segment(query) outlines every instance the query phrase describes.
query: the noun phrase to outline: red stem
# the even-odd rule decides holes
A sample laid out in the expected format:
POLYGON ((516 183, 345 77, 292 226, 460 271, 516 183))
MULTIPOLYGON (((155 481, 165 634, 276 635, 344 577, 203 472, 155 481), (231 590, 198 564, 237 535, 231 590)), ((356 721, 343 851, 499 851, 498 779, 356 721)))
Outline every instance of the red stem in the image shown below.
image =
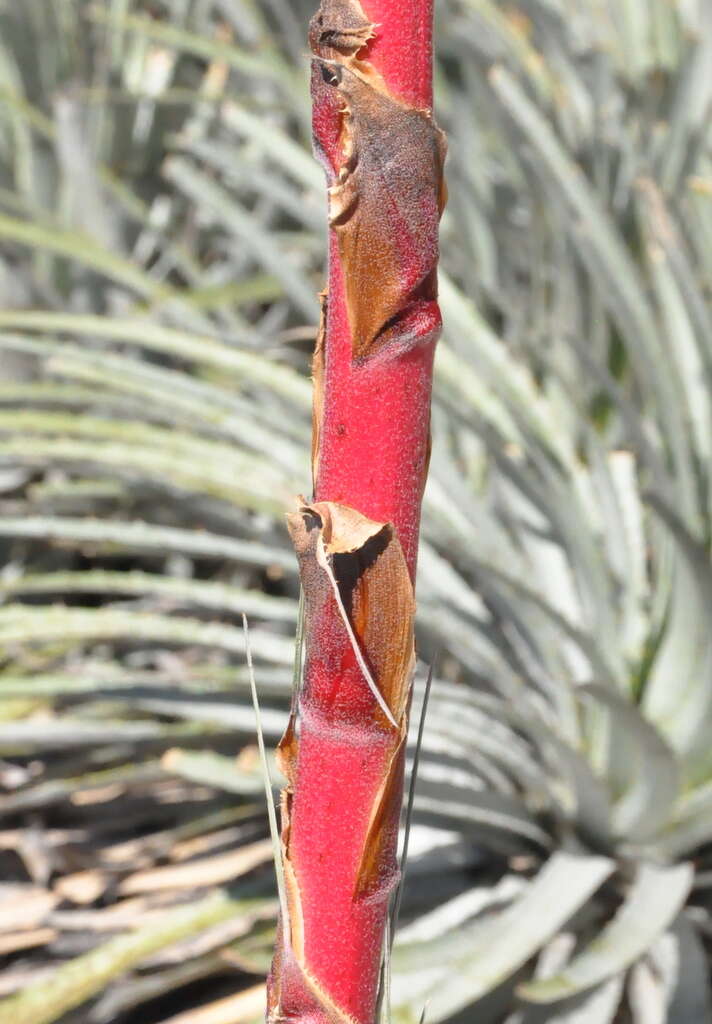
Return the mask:
MULTIPOLYGON (((351 357, 351 333, 346 312, 343 273, 336 234, 331 230, 329 250, 329 314, 325 344, 324 411, 321 456, 315 490, 315 499, 344 502, 376 520, 394 522, 414 581, 422 491, 428 461, 430 402, 433 356, 440 321, 437 307, 424 311, 422 334, 432 333, 432 340, 405 353, 398 360, 370 361, 354 366, 351 357)), ((392 94, 421 110, 432 106, 432 0, 364 0, 361 5, 368 19, 376 25, 375 35, 362 53, 382 76, 392 94)), ((331 153, 338 152, 339 123, 326 122, 325 112, 315 104, 314 119, 322 147, 331 153)))
POLYGON ((367 49, 368 59, 382 75, 391 93, 416 108, 429 110, 432 106, 432 41, 433 5, 432 0, 364 0, 362 6, 367 16, 377 27, 376 34, 367 49))
MULTIPOLYGON (((303 572, 307 606, 307 654, 304 684, 298 703, 299 743, 288 737, 291 789, 285 805, 285 855, 297 880, 299 911, 290 914, 294 952, 281 936, 271 978, 270 1020, 319 1023, 348 1020, 373 1024, 386 916, 398 873, 396 850, 402 790, 406 711, 399 722, 400 733, 381 720, 332 595, 310 601, 310 582, 303 572), (380 826, 379 862, 365 892, 362 887, 364 848, 386 778, 389 782, 389 803, 380 826)), ((427 181, 415 199, 414 219, 409 219, 403 195, 408 192, 407 176, 390 176, 390 161, 409 149, 389 151, 387 132, 379 166, 397 191, 392 202, 384 189, 375 197, 393 239, 385 268, 382 249, 358 250, 347 267, 339 230, 330 230, 327 313, 323 341, 323 368, 317 376, 317 425, 320 439, 315 476, 315 501, 350 507, 376 523, 392 523, 412 582, 415 576, 421 501, 428 461, 432 362, 440 324, 434 282, 437 251, 438 180, 427 181), (359 358, 347 281, 367 279, 377 295, 380 274, 395 282, 400 302, 397 315, 387 318, 374 345, 359 358)), ((376 27, 374 36, 355 56, 379 73, 395 112, 429 110, 431 102, 432 0, 362 0, 361 10, 376 27)), ((335 88, 323 85, 331 67, 316 61, 313 82, 315 140, 333 184, 345 158, 343 103, 335 88)), ((322 0, 322 23, 359 8, 352 0, 322 0)), ((426 116, 410 114, 415 142, 426 132, 436 132, 426 116)), ((366 131, 361 146, 376 144, 366 131)), ((369 206, 361 197, 359 211, 369 206)), ((352 81, 347 70, 344 88, 352 81)))
POLYGON ((329 316, 325 347, 325 378, 321 452, 315 490, 316 500, 329 500, 352 506, 376 521, 393 522, 405 554, 411 577, 415 578, 421 500, 429 452, 430 401, 433 359, 439 321, 437 310, 428 308, 421 314, 423 335, 430 335, 430 340, 404 351, 397 359, 376 357, 355 366, 351 361, 351 339, 345 307, 342 267, 338 255, 338 247, 332 231, 330 242, 329 288, 329 316))

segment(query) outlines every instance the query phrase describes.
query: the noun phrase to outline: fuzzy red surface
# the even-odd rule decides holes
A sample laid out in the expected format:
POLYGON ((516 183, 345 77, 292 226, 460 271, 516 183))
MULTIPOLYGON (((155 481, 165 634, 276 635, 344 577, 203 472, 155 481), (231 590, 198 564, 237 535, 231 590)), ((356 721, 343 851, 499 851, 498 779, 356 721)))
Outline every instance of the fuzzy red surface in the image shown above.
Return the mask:
POLYGON ((440 320, 436 304, 430 303, 418 309, 411 329, 422 340, 417 344, 399 348, 398 344, 357 365, 351 362, 351 341, 344 299, 343 278, 336 240, 332 234, 329 282, 329 309, 320 467, 316 485, 316 499, 345 503, 377 521, 394 523, 413 579, 415 573, 422 490, 428 452, 431 382, 434 351, 440 320))
POLYGON ((364 53, 382 75, 392 93, 409 104, 422 109, 432 107, 432 0, 361 0, 361 5, 366 15, 376 26, 376 34, 364 53))
MULTIPOLYGON (((324 608, 316 635, 309 637, 304 688, 300 701, 300 734, 290 832, 290 856, 299 880, 304 927, 304 954, 309 973, 344 1012, 361 1024, 373 1024, 382 944, 390 893, 397 880, 396 848, 399 801, 395 801, 386 829, 388 837, 376 887, 365 897, 356 895, 356 885, 370 817, 393 747, 393 735, 374 729, 375 701, 357 664, 333 600, 324 608)), ((324 396, 320 461, 314 499, 347 504, 376 521, 393 523, 414 580, 422 491, 428 456, 432 362, 441 318, 435 302, 420 302, 407 322, 408 343, 396 344, 357 363, 353 359, 338 242, 332 232, 329 250, 329 305, 325 345, 324 396)), ((432 0, 362 0, 363 9, 378 29, 362 55, 371 60, 397 98, 422 109, 431 105, 432 0)), ((315 1001, 293 969, 283 971, 281 1008, 286 1020, 324 1024, 337 1019, 315 1001)), ((314 130, 320 147, 332 165, 339 164, 339 115, 333 103, 323 96, 314 109, 314 130)), ((402 269, 408 273, 407 251, 402 269)))

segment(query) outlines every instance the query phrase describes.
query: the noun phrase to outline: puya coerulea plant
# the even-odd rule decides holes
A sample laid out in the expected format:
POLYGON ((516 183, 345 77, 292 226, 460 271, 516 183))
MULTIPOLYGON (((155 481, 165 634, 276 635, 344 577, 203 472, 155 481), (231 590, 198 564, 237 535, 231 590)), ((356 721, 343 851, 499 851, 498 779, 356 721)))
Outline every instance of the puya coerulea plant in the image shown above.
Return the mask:
POLYGON ((328 181, 329 267, 314 361, 313 500, 300 502, 288 523, 299 561, 305 606, 305 658, 303 679, 278 756, 287 784, 282 796, 282 861, 285 901, 269 986, 269 1021, 354 1021, 369 1024, 375 1017, 388 911, 398 881, 397 846, 408 716, 414 670, 414 586, 421 500, 429 461, 432 363, 440 326, 436 281, 438 224, 444 200, 444 138, 432 120, 432 1, 325 0, 310 24, 314 144, 328 181))

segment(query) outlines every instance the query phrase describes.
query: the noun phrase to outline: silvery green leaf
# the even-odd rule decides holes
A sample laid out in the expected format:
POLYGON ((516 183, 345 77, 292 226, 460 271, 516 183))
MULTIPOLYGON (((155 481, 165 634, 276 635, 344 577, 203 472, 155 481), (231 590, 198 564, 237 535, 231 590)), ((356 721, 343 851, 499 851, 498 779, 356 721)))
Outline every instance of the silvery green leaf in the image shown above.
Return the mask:
MULTIPOLYGON (((234 626, 218 622, 206 622, 186 617, 173 617, 150 612, 138 612, 108 607, 96 608, 73 608, 56 605, 49 607, 36 607, 19 604, 0 606, 0 642, 7 644, 50 642, 87 642, 113 638, 134 641, 144 639, 178 645, 188 644, 218 648, 240 655, 244 654, 244 641, 241 631, 234 626)), ((290 665, 293 659, 293 643, 288 638, 261 628, 252 632, 252 645, 255 656, 284 665, 290 665)))
MULTIPOLYGON (((672 962, 665 973, 666 979, 668 1020, 677 1024, 691 1024, 712 1019, 712 995, 707 954, 699 931, 685 914, 681 914, 663 939, 671 939, 665 950, 672 962)), ((655 946, 651 950, 652 961, 658 966, 660 958, 655 946)))
MULTIPOLYGON (((270 360, 246 347, 230 346, 209 335, 203 335, 169 327, 147 320, 125 317, 106 317, 78 314, 25 310, 0 312, 0 330, 9 331, 48 332, 66 332, 104 342, 119 342, 218 368, 224 372, 247 378, 281 394, 306 408, 311 404, 311 390, 306 382, 290 368, 270 360)), ((2 339, 10 348, 18 345, 21 341, 12 335, 2 339)), ((57 350, 57 342, 47 341, 57 350)))
POLYGON ((676 917, 688 894, 694 876, 691 864, 681 864, 674 867, 659 867, 643 863, 637 870, 635 878, 618 912, 593 940, 570 961, 566 968, 550 979, 521 984, 518 990, 523 999, 534 1002, 549 1003, 577 994, 602 982, 630 966, 670 924, 676 917))
POLYGON ((648 588, 646 564, 646 540, 644 530, 644 511, 636 474, 636 458, 631 452, 618 451, 608 454, 608 465, 620 512, 625 560, 621 583, 623 590, 621 604, 622 628, 622 648, 625 655, 632 660, 640 657, 647 628, 644 603, 648 588))
POLYGON ((174 604, 219 609, 239 614, 243 613, 274 621, 297 622, 297 603, 289 599, 270 597, 257 590, 245 590, 217 582, 208 582, 143 572, 137 570, 123 571, 90 570, 83 572, 59 572, 43 574, 25 574, 12 579, 0 580, 0 595, 87 593, 132 596, 157 595, 168 599, 174 604))
POLYGON ((612 827, 622 841, 635 843, 652 835, 668 820, 679 789, 679 767, 674 754, 655 727, 648 723, 638 709, 618 694, 600 685, 592 684, 579 689, 583 697, 599 702, 608 708, 611 716, 613 733, 611 742, 614 744, 629 741, 628 760, 633 761, 632 780, 628 789, 615 804, 612 811, 612 827), (631 758, 631 746, 636 756, 631 758))
POLYGON ((267 566, 274 565, 284 571, 296 573, 296 566, 293 554, 285 548, 271 547, 252 540, 244 540, 203 531, 164 526, 137 520, 103 520, 92 518, 26 516, 17 518, 9 517, 0 520, 0 536, 68 542, 80 547, 84 545, 104 546, 109 550, 118 551, 183 552, 192 556, 214 560, 230 559, 248 564, 267 566))
POLYGON ((663 856, 672 859, 691 854, 712 837, 712 783, 706 782, 684 794, 678 801, 675 811, 665 830, 656 838, 655 848, 663 856))
POLYGON ((247 911, 253 913, 261 907, 263 901, 230 899, 224 891, 220 890, 195 903, 168 911, 149 924, 100 944, 89 952, 66 962, 48 977, 43 977, 0 1005, 0 1024, 50 1024, 66 1012, 80 1005, 133 965, 144 960, 152 954, 213 925, 247 911))
MULTIPOLYGON (((554 853, 521 896, 508 905, 506 909, 452 932, 448 938, 450 950, 447 972, 431 990, 428 1001, 433 1020, 441 1020, 477 1000, 510 977, 584 904, 614 870, 614 862, 606 858, 561 851, 554 853)), ((423 953, 427 961, 427 943, 423 953)))
POLYGON ((682 913, 669 930, 659 937, 650 948, 648 956, 635 964, 630 973, 628 989, 631 1008, 635 1024, 664 1024, 668 1021, 690 1024, 709 1020, 711 1012, 708 966, 700 938, 690 920, 682 913))
POLYGON ((546 849, 550 847, 551 839, 521 802, 496 792, 476 791, 471 787, 455 787, 450 783, 438 785, 427 781, 427 771, 421 771, 419 784, 417 788, 414 803, 415 819, 443 829, 456 829, 494 847, 512 853, 532 847, 546 849))
POLYGON ((712 564, 704 544, 689 532, 669 503, 660 494, 654 493, 649 496, 650 503, 673 544, 674 555, 671 584, 667 605, 667 619, 663 627, 663 634, 643 693, 643 707, 647 716, 662 732, 674 748, 692 761, 693 754, 706 761, 708 751, 709 717, 712 698, 712 639, 709 628, 709 609, 712 603, 712 564))
POLYGON ((506 1024, 614 1024, 620 1005, 623 988, 623 976, 617 976, 602 983, 589 992, 557 1003, 543 1006, 531 1005, 517 1012, 506 1024))

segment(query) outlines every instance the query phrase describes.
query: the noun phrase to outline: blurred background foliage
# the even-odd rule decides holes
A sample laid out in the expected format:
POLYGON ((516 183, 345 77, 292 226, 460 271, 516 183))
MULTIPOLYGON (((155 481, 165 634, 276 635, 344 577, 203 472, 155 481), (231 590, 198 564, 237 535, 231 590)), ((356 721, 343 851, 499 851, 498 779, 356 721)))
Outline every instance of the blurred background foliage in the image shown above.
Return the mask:
MULTIPOLYGON (((239 613, 248 613, 267 741, 279 737, 288 704, 298 588, 282 516, 293 495, 309 489, 310 363, 324 259, 325 213, 322 173, 310 155, 306 0, 1 0, 0 5, 0 816, 0 1023, 5 1024, 232 1024, 259 1019, 276 905, 239 613)), ((710 1020, 712 817, 711 461, 712 435, 712 7, 702 0, 442 0, 437 15, 437 116, 450 137, 441 294, 446 329, 437 360, 433 459, 426 499, 419 585, 419 651, 425 662, 441 651, 427 720, 391 990, 393 1022, 472 1020, 482 1024, 699 1024, 710 1020)))

